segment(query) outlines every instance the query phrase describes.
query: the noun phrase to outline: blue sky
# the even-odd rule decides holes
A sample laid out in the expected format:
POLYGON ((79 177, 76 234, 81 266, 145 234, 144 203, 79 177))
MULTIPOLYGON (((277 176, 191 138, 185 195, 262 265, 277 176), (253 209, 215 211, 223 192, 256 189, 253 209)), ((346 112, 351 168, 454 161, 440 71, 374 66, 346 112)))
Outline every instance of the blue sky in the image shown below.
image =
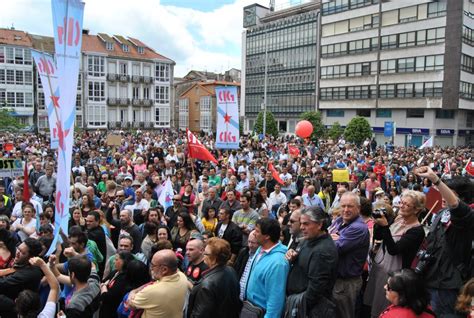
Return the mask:
MULTIPOLYGON (((135 37, 154 49, 159 53, 175 61, 175 76, 183 76, 193 69, 215 72, 222 72, 231 68, 241 68, 242 10, 244 6, 254 3, 268 6, 270 0, 110 0, 85 0, 84 28, 89 29, 91 34, 104 33, 135 37)), ((0 12, 0 27, 9 27, 13 24, 17 29, 36 34, 47 35, 52 35, 52 24, 50 0, 0 0, 3 6, 0 12)), ((276 0, 285 2, 290 0, 276 0)))

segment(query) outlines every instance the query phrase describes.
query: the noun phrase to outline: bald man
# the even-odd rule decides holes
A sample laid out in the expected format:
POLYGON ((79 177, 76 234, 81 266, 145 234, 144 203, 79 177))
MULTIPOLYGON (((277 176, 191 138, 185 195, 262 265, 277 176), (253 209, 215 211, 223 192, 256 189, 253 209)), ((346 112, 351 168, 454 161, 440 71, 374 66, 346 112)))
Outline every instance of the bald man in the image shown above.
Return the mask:
POLYGON ((183 318, 183 310, 188 289, 188 285, 186 276, 178 270, 178 261, 175 253, 171 250, 164 249, 155 253, 150 264, 150 269, 152 277, 156 281, 152 284, 140 289, 133 290, 129 296, 129 303, 133 308, 144 309, 143 317, 167 318, 183 318))
POLYGON ((191 287, 199 281, 201 280, 202 274, 208 267, 204 262, 203 257, 204 259, 204 253, 205 245, 202 239, 197 238, 191 240, 187 243, 186 250, 186 255, 188 259, 189 263, 185 273, 187 277, 191 284, 190 287, 191 287))

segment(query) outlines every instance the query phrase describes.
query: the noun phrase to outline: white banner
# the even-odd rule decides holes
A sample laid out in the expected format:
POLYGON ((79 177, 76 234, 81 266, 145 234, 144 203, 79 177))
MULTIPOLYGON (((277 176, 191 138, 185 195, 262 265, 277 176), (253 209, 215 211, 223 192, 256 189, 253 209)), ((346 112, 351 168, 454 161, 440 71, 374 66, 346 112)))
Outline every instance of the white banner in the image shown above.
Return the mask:
POLYGON ((49 255, 54 249, 59 236, 60 227, 66 236, 68 231, 70 185, 71 179, 71 163, 74 129, 77 86, 81 54, 82 36, 82 28, 84 9, 84 3, 78 0, 52 0, 52 5, 56 63, 59 75, 59 90, 61 94, 59 101, 59 105, 58 118, 56 124, 58 139, 58 161, 56 191, 55 231, 54 235, 55 237, 50 249, 47 254, 49 255))
POLYGON ((57 149, 59 143, 56 126, 59 109, 59 102, 60 94, 58 84, 58 71, 56 64, 52 55, 32 50, 31 52, 39 74, 44 92, 44 101, 47 112, 50 132, 50 145, 51 149, 57 149))
POLYGON ((221 149, 239 149, 239 108, 237 90, 237 86, 220 86, 215 88, 217 105, 217 125, 216 140, 215 147, 221 149))

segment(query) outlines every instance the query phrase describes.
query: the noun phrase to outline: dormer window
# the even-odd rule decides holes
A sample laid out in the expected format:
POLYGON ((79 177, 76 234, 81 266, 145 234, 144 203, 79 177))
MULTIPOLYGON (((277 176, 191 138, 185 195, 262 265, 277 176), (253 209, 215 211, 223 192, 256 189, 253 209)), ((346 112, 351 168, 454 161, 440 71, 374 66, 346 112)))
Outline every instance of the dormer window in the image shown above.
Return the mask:
POLYGON ((145 52, 144 47, 138 47, 137 49, 139 54, 144 54, 145 52))
POLYGON ((113 49, 113 43, 111 42, 106 42, 106 49, 110 51, 114 50, 113 49))
POLYGON ((122 44, 122 50, 125 52, 129 52, 129 48, 128 45, 124 44, 122 44))

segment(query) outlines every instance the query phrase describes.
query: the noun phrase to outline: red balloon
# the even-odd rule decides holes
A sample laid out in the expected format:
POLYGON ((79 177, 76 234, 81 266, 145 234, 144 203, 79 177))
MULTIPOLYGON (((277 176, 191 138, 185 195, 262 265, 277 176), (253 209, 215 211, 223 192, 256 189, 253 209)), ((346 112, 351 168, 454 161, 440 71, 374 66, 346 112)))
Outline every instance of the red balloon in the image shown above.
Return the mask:
POLYGON ((301 120, 303 121, 298 122, 295 129, 296 135, 302 138, 306 138, 310 136, 312 134, 313 130, 313 126, 310 121, 305 120, 301 120))

